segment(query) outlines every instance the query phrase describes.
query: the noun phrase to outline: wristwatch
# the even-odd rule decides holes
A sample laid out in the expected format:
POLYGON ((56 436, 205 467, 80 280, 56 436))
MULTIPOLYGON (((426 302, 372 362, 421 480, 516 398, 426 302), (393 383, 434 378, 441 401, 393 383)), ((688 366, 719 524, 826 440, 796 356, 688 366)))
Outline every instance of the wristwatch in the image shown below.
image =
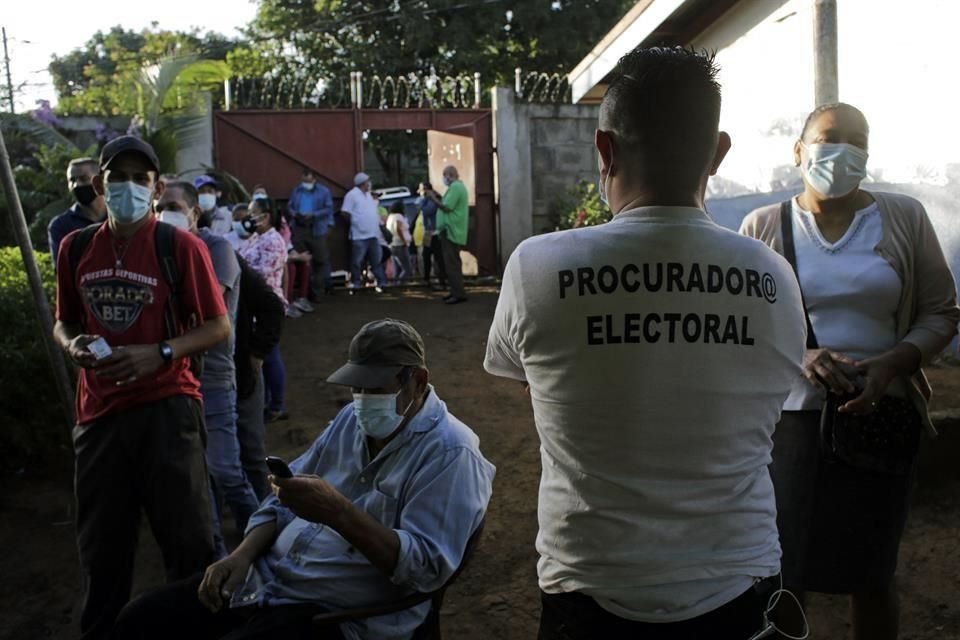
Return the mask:
POLYGON ((159 351, 162 358, 165 363, 171 362, 173 358, 173 350, 171 346, 166 342, 160 342, 158 345, 159 351))

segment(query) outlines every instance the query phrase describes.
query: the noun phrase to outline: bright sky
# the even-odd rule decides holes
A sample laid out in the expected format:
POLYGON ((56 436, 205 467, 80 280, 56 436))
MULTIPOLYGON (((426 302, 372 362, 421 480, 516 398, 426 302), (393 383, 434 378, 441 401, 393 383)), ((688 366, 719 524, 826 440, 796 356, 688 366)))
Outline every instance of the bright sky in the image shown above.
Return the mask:
MULTIPOLYGON (((40 3, 7 1, 0 16, 0 25, 6 28, 13 86, 28 83, 17 99, 17 112, 35 108, 36 99, 48 99, 55 105, 56 97, 47 67, 53 54, 62 55, 83 45, 98 30, 106 31, 115 25, 139 31, 156 21, 161 29, 187 30, 195 26, 204 32, 211 30, 230 36, 238 35, 237 29, 251 21, 256 13, 256 0, 164 0, 158 3, 145 3, 128 0, 100 0, 93 2, 70 0, 50 0, 40 3)), ((6 78, 0 65, 0 83, 6 97, 6 78)))

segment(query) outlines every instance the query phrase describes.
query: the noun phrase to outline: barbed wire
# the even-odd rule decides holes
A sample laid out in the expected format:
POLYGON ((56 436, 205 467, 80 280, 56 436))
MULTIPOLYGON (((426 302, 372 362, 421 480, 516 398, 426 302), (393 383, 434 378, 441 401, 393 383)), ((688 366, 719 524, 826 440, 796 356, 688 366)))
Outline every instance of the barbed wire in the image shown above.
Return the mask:
POLYGON ((516 71, 514 92, 519 101, 532 103, 568 104, 572 101, 572 90, 566 75, 558 73, 548 73, 532 71, 525 74, 518 67, 516 71))

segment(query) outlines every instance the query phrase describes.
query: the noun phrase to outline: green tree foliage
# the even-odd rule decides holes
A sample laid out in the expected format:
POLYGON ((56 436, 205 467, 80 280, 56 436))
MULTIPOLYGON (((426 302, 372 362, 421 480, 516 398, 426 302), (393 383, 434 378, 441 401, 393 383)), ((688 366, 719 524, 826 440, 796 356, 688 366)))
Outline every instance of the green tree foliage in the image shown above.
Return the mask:
MULTIPOLYGON (((0 379, 3 389, 0 399, 0 422, 5 426, 0 431, 0 472, 19 471, 27 466, 42 463, 52 466, 62 461, 70 453, 64 427, 65 422, 57 394, 55 381, 45 350, 24 266, 18 249, 14 247, 0 248, 0 319, 0 379)), ((48 296, 52 300, 55 280, 49 255, 38 253, 37 260, 48 296)))
MULTIPOLYGON (((603 224, 611 220, 613 216, 609 208, 600 198, 598 187, 596 182, 582 180, 565 194, 552 203, 551 210, 551 217, 554 221, 556 229, 569 229, 603 224)), ((552 228, 544 231, 552 231, 552 228)))
MULTIPOLYGON (((55 56, 49 67, 58 97, 57 112, 102 116, 139 114, 145 118, 149 100, 142 83, 144 70, 161 63, 168 58, 180 56, 193 56, 213 61, 223 61, 237 43, 216 33, 201 34, 198 30, 186 33, 159 29, 154 22, 152 28, 137 32, 116 26, 105 32, 99 31, 82 47, 62 56, 55 56)), ((190 97, 182 92, 171 91, 164 97, 163 109, 184 108, 184 100, 190 97)))
POLYGON ((256 77, 271 73, 302 73, 304 65, 321 71, 331 78, 343 77, 353 69, 369 74, 394 75, 435 72, 441 76, 480 71, 487 86, 511 84, 515 67, 537 71, 567 73, 634 2, 630 0, 362 0, 319 0, 313 1, 261 0, 256 18, 247 31, 248 42, 229 53, 228 62, 239 76, 256 77))

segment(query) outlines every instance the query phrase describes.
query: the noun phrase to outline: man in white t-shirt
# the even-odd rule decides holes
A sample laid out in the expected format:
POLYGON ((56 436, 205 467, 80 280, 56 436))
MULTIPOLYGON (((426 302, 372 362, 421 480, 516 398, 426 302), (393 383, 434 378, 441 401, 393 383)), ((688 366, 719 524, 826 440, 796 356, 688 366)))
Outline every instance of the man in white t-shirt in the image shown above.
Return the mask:
POLYGON ((596 140, 600 166, 600 187, 616 217, 607 224, 538 236, 522 242, 509 259, 483 365, 490 373, 528 383, 541 444, 542 472, 539 499, 538 571, 542 597, 540 640, 603 638, 750 638, 764 628, 765 589, 778 573, 780 555, 773 488, 767 468, 771 458, 771 437, 783 402, 799 373, 805 338, 805 322, 798 287, 789 265, 775 253, 713 223, 702 209, 706 186, 731 146, 729 135, 718 131, 720 91, 712 58, 680 49, 636 49, 623 58, 602 104, 596 140))
POLYGON ((360 172, 354 178, 355 187, 345 195, 341 211, 349 215, 350 220, 351 262, 351 288, 359 288, 361 284, 361 272, 365 262, 369 262, 376 278, 378 290, 387 282, 382 265, 382 251, 379 243, 380 235, 380 220, 377 203, 372 196, 370 178, 366 173, 360 172))

